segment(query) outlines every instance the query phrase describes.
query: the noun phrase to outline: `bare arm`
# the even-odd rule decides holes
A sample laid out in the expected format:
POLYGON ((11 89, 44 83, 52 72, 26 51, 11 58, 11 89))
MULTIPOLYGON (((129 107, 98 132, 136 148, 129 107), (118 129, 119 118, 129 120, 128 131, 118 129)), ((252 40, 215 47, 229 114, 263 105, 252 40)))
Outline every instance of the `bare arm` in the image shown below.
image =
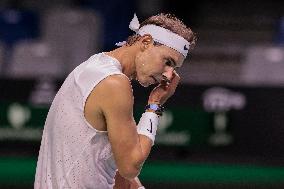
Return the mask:
MULTIPOLYGON (((146 160, 150 152, 152 145, 152 140, 146 136, 138 134, 136 124, 133 117, 133 105, 134 103, 131 85, 129 81, 125 76, 119 75, 113 75, 105 79, 94 89, 95 95, 90 95, 91 98, 95 98, 105 118, 110 142, 118 170, 121 176, 130 180, 134 179, 139 173, 145 160, 146 160)), ((148 101, 163 104, 174 92, 179 81, 179 77, 176 73, 171 83, 169 84, 163 83, 156 87, 151 93, 148 101)))
POLYGON ((119 75, 114 75, 110 76, 101 82, 96 88, 94 98, 98 98, 100 107, 102 111, 105 118, 108 132, 108 134, 115 160, 119 171, 122 176, 126 178, 131 179, 135 178, 139 173, 144 162, 148 156, 151 150, 152 142, 147 136, 138 135, 137 131, 136 124, 133 117, 133 98, 132 89, 129 80, 125 76, 119 75))
POLYGON ((117 172, 115 178, 115 182, 114 189, 137 189, 142 186, 142 185, 140 181, 137 177, 131 180, 126 179, 119 174, 119 172, 117 172))

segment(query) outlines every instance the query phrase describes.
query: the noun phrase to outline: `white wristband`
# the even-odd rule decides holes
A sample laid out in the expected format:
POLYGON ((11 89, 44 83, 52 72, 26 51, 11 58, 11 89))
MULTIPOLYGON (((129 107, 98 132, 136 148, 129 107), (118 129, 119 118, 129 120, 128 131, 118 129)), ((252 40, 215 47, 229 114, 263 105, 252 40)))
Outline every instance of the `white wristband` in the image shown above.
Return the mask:
POLYGON ((144 135, 150 138, 152 141, 153 142, 152 145, 154 145, 155 137, 157 129, 158 124, 159 122, 159 118, 157 114, 152 112, 147 112, 143 113, 137 126, 137 130, 138 134, 144 135))
POLYGON ((143 186, 141 186, 137 189, 145 189, 145 187, 143 186))

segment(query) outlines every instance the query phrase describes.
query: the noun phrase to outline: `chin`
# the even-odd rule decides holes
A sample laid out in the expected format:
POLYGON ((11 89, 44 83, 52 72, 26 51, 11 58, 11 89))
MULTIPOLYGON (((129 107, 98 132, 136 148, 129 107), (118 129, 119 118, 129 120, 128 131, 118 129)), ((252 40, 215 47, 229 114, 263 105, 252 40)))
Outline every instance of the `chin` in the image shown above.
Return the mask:
POLYGON ((145 82, 145 83, 138 81, 141 86, 146 87, 148 87, 152 84, 145 82))
POLYGON ((146 87, 148 87, 152 84, 146 81, 143 81, 142 79, 142 81, 137 79, 137 80, 141 86, 146 87))
POLYGON ((148 87, 152 84, 150 82, 142 78, 138 79, 140 78, 136 77, 136 82, 137 80, 139 84, 144 87, 148 87))

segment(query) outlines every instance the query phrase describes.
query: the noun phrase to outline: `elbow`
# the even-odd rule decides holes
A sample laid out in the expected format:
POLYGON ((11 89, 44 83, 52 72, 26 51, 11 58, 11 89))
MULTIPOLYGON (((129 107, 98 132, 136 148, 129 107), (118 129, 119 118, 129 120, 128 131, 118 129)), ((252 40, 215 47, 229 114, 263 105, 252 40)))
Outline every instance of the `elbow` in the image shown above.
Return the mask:
POLYGON ((121 159, 123 158, 119 159, 122 161, 117 161, 117 167, 119 172, 121 176, 129 180, 131 180, 138 176, 140 173, 140 172, 145 160, 145 158, 142 153, 137 154, 139 153, 133 154, 135 153, 131 153, 127 156, 122 156, 125 158, 121 159))
POLYGON ((122 168, 118 169, 119 172, 121 176, 129 180, 131 180, 138 176, 140 172, 140 168, 133 166, 130 165, 126 166, 122 168))

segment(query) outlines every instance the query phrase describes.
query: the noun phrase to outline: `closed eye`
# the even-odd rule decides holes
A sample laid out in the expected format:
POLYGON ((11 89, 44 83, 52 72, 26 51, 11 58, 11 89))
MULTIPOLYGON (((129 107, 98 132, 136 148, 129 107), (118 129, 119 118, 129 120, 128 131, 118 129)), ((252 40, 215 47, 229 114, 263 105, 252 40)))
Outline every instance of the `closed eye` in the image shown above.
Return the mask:
POLYGON ((173 65, 171 61, 168 60, 164 63, 168 66, 173 67, 173 65))
POLYGON ((167 58, 165 64, 168 66, 173 67, 175 70, 177 67, 176 63, 173 59, 169 58, 168 60, 167 58))

